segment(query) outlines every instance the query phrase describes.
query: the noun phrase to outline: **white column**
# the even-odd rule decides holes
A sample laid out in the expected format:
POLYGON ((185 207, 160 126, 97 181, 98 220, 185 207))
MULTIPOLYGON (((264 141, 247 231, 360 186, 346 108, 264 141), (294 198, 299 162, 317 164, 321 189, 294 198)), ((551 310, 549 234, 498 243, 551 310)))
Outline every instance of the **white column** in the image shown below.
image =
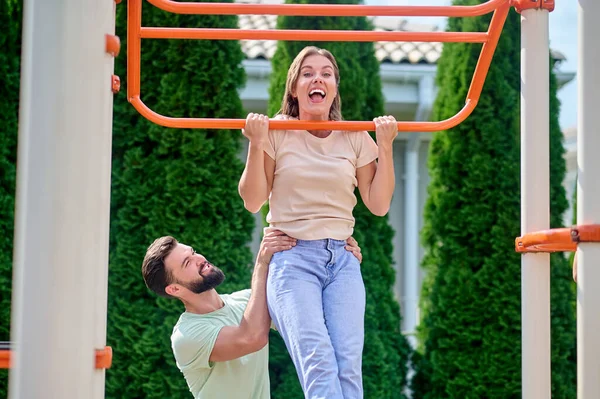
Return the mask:
POLYGON ((409 341, 415 348, 416 344, 416 338, 414 335, 418 321, 417 316, 419 296, 419 236, 419 147, 420 141, 415 132, 407 142, 405 157, 405 198, 404 221, 405 231, 404 238, 405 242, 404 259, 404 267, 402 305, 404 317, 403 318, 403 333, 412 334, 407 337, 409 341))
MULTIPOLYGON (((98 179, 96 185, 89 189, 96 192, 95 197, 85 196, 88 201, 87 207, 90 211, 87 231, 89 244, 90 265, 95 270, 94 283, 94 348, 103 349, 107 343, 108 280, 110 208, 111 178, 113 107, 114 95, 106 81, 114 72, 114 56, 100 52, 96 54, 102 69, 98 72, 93 65, 89 73, 96 82, 94 86, 96 91, 89 107, 91 118, 98 121, 98 135, 89 136, 89 147, 100 149, 93 161, 97 170, 92 170, 91 174, 98 179), (99 112, 94 111, 97 106, 99 112)), ((87 7, 95 15, 100 35, 115 34, 116 12, 117 5, 114 1, 106 2, 102 1, 95 9, 91 5, 87 7)), ((90 399, 105 399, 105 371, 100 370, 94 372, 92 393, 90 399)), ((126 53, 124 48, 120 53, 120 57, 125 57, 126 53)))
POLYGON ((416 113, 415 114, 415 121, 424 121, 429 120, 434 102, 437 89, 435 85, 434 78, 432 75, 425 75, 419 80, 418 87, 418 95, 419 101, 416 113))
MULTIPOLYGON (((521 17, 521 163, 521 234, 549 228, 549 51, 548 10, 529 9, 523 11, 521 17)), ((549 254, 523 254, 522 262, 522 397, 528 399, 547 399, 551 397, 550 371, 550 275, 549 254)))
MULTIPOLYGON (((578 107, 579 111, 577 148, 578 178, 578 189, 577 220, 578 224, 600 224, 600 181, 597 174, 600 169, 600 114, 598 110, 600 106, 600 47, 597 40, 600 34, 600 2, 596 0, 579 0, 579 48, 578 107)), ((584 243, 579 245, 578 258, 577 323, 578 399, 594 399, 600 397, 600 339, 598 335, 600 328, 600 243, 584 243)))
POLYGON ((112 106, 111 77, 114 59, 105 52, 105 34, 114 34, 115 1, 81 0, 25 0, 19 128, 11 340, 15 343, 14 362, 10 375, 9 394, 10 399, 46 398, 51 399, 104 398, 104 370, 95 370, 95 350, 105 347, 111 148, 112 106))
MULTIPOLYGON (((404 224, 404 244, 401 306, 403 315, 402 326, 403 333, 408 334, 408 339, 412 346, 416 348, 417 340, 414 334, 419 323, 418 316, 420 281, 419 275, 420 267, 419 253, 420 249, 420 231, 419 227, 420 215, 419 192, 419 149, 421 142, 420 133, 411 132, 405 149, 404 170, 404 224)), ((433 105, 436 90, 433 76, 425 75, 418 82, 418 94, 419 102, 415 116, 415 120, 421 121, 429 119, 433 105)))

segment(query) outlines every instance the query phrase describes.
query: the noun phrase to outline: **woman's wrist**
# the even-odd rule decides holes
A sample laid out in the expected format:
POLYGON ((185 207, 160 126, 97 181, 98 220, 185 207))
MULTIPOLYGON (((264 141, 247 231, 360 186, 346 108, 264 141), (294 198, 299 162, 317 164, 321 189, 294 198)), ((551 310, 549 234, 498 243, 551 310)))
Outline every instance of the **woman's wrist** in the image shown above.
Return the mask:
POLYGON ((249 143, 249 149, 250 151, 255 150, 259 150, 263 151, 266 146, 266 142, 263 140, 255 139, 251 139, 249 143))
POLYGON ((392 155, 393 149, 393 142, 389 143, 378 143, 378 152, 380 157, 383 155, 392 155))

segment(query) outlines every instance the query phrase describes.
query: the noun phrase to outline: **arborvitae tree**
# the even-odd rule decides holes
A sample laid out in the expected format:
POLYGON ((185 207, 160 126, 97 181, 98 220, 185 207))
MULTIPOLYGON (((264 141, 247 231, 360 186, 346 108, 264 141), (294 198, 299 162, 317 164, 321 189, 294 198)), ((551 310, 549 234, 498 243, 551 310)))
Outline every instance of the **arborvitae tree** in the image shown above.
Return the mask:
MULTIPOLYGON (((413 385, 415 398, 516 398, 521 396, 521 255, 514 251, 514 238, 520 234, 520 186, 519 61, 520 25, 518 13, 511 9, 477 108, 465 122, 447 131, 436 133, 431 145, 429 163, 431 177, 423 234, 426 253, 423 263, 427 274, 421 297, 423 318, 420 330, 423 347, 413 385)), ((572 309, 573 293, 569 266, 562 254, 551 256, 552 268, 552 397, 575 398, 575 321, 572 309)), ((456 113, 463 105, 481 47, 467 44, 446 44, 438 65, 437 83, 439 88, 433 114, 435 120, 445 119, 456 113)), ((551 75, 550 179, 551 227, 559 227, 567 204, 562 183, 565 172, 561 131, 558 125, 559 104, 556 95, 556 79, 551 75)), ((452 31, 485 31, 491 16, 477 18, 451 19, 447 28, 452 31)), ((468 5, 479 4, 479 0, 456 0, 453 4, 468 5)))
MULTIPOLYGON (((126 82, 124 78, 122 92, 115 97, 111 236, 109 284, 108 342, 114 349, 114 362, 107 374, 107 398, 143 398, 148 399, 183 398, 190 395, 183 377, 176 367, 170 345, 171 331, 184 306, 177 300, 158 298, 145 287, 141 274, 141 263, 148 245, 159 236, 172 235, 182 242, 192 245, 226 273, 226 281, 218 290, 223 293, 250 287, 252 256, 248 245, 253 227, 253 217, 245 210, 236 187, 244 166, 238 157, 242 138, 240 130, 205 130, 169 129, 150 123, 139 115, 125 99, 126 82)), ((237 91, 245 83, 245 74, 242 66, 243 54, 237 41, 213 41, 151 40, 142 42, 142 97, 148 106, 162 114, 182 117, 245 118, 237 91)), ((144 3, 143 26, 202 27, 237 27, 237 16, 193 16, 168 14, 144 3)), ((127 9, 123 2, 118 8, 118 32, 125 48, 127 9)), ((126 60, 123 52, 117 60, 116 71, 123 79, 126 75, 126 60)))
MULTIPOLYGON (((393 232, 386 217, 374 217, 363 204, 357 191, 359 203, 355 210, 356 224, 354 236, 363 250, 362 271, 367 293, 367 302, 365 320, 365 343, 363 363, 365 398, 401 398, 406 381, 407 365, 411 347, 400 331, 400 319, 399 306, 393 296, 392 290, 395 274, 392 264, 392 242, 393 232)), ((384 112, 378 61, 375 57, 372 43, 335 43, 279 42, 272 61, 273 69, 270 88, 269 115, 272 116, 279 110, 284 91, 288 67, 299 51, 307 45, 315 45, 329 50, 334 54, 340 69, 341 79, 339 91, 342 99, 342 109, 345 120, 371 120, 384 112)), ((270 363, 272 394, 273 399, 290 399, 303 397, 295 370, 282 340, 274 331, 271 335, 270 363)), ((364 30, 373 29, 365 17, 279 17, 277 29, 364 30)), ((317 1, 311 3, 350 3, 358 5, 359 1, 317 1)), ((291 1, 286 3, 308 3, 309 1, 291 1)))
MULTIPOLYGON (((13 0, 1 0, 0 5, 0 26, 5 27, 0 35, 0 98, 0 106, 2 110, 0 114, 0 341, 9 341, 10 334, 13 240, 17 149, 21 42, 22 10, 21 1, 13 0)), ((7 397, 8 379, 8 370, 0 370, 0 397, 7 397)))

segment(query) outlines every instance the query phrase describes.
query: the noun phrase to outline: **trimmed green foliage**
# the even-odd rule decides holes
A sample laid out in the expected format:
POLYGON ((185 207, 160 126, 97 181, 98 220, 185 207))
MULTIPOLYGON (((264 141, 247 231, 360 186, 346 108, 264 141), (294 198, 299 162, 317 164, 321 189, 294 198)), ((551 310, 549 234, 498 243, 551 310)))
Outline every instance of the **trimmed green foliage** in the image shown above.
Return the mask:
MULTIPOLYGON (((0 81, 0 107, 2 111, 0 115, 0 341, 8 341, 10 337, 13 241, 17 148, 20 70, 22 11, 21 1, 13 0, 2 0, 0 4, 0 26, 5 27, 0 37, 0 81)), ((8 383, 8 370, 0 370, 0 397, 7 397, 8 383)))
MULTIPOLYGON (((521 302, 520 255, 514 251, 514 238, 520 234, 520 188, 519 65, 520 31, 518 14, 511 11, 501 38, 477 108, 467 120, 455 128, 436 134, 431 145, 429 162, 431 179, 425 213, 423 236, 426 253, 423 263, 427 273, 421 297, 423 320, 420 328, 423 351, 416 362, 416 376, 412 383, 416 398, 517 398, 521 396, 521 302)), ((568 263, 563 255, 552 255, 552 397, 575 398, 575 321, 572 309, 573 290, 568 263)), ((433 114, 434 121, 444 119, 455 114, 463 105, 481 47, 467 44, 446 44, 438 65, 437 83, 439 88, 433 114)), ((559 104, 556 95, 556 79, 551 75, 551 118, 550 144, 551 170, 551 226, 558 227, 567 204, 562 183, 565 173, 561 132, 558 123, 559 104)), ((478 18, 450 19, 448 29, 452 31, 485 31, 491 16, 478 18)), ((454 4, 479 4, 478 0, 456 0, 454 4)))
MULTIPOLYGON (((356 224, 354 236, 363 250, 362 272, 367 292, 367 305, 365 319, 365 346, 363 360, 365 398, 404 398, 402 390, 406 383, 407 365, 410 352, 409 344, 399 330, 400 323, 399 306, 392 293, 395 276, 392 264, 392 242, 393 232, 386 217, 374 217, 359 199, 359 204, 355 210, 356 224)), ((375 57, 372 43, 333 43, 279 42, 272 62, 273 68, 270 89, 269 115, 273 115, 279 110, 284 91, 288 67, 298 52, 307 45, 313 45, 330 50, 337 59, 341 74, 340 91, 343 115, 346 120, 371 120, 384 112, 378 61, 375 57)), ((277 333, 271 333, 270 363, 272 394, 273 399, 290 399, 303 397, 296 373, 283 342, 277 333)), ((279 17, 278 29, 371 30, 369 22, 363 17, 279 17)), ((359 3, 358 1, 310 1, 310 3, 359 3)), ((308 1, 287 1, 287 3, 309 3, 308 1)))
MULTIPOLYGON (((107 374, 107 398, 143 398, 147 399, 182 398, 190 396, 184 378, 176 367, 170 345, 170 333, 184 306, 178 301, 160 298, 148 291, 141 276, 141 263, 147 247, 156 238, 163 235, 172 235, 180 241, 193 246, 226 272, 226 281, 218 290, 223 293, 250 287, 251 250, 247 247, 253 227, 253 217, 245 210, 237 192, 237 184, 244 165, 238 158, 242 137, 239 130, 196 130, 168 129, 152 124, 140 116, 126 100, 124 86, 120 95, 115 97, 111 238, 109 282, 108 344, 114 347, 114 364, 107 374)), ((142 42, 142 98, 149 107, 164 115, 185 117, 244 118, 238 90, 246 81, 242 65, 243 55, 239 43, 234 41, 213 41, 151 40, 142 42)), ((148 26, 203 27, 237 27, 237 16, 191 16, 168 14, 144 3, 143 25, 148 26)), ((118 7, 118 34, 122 40, 126 38, 126 5, 121 3, 118 7)), ((123 55, 117 59, 116 70, 121 77, 126 76, 126 60, 123 55)))

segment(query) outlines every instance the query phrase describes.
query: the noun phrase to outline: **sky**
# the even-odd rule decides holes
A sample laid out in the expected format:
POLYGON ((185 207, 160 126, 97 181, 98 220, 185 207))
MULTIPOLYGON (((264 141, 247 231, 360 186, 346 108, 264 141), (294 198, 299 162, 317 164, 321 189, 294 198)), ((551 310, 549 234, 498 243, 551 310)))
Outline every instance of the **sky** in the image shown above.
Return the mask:
MULTIPOLYGON (((577 73, 578 44, 577 39, 578 30, 577 23, 578 4, 576 0, 560 0, 555 2, 555 9, 550 13, 549 24, 550 47, 564 55, 567 59, 560 66, 559 71, 577 73)), ((562 129, 575 127, 577 122, 577 75, 575 79, 561 89, 558 94, 561 105, 560 124, 562 129)), ((365 0, 365 4, 374 5, 419 5, 428 6, 451 5, 452 0, 365 0)), ((444 18, 430 18, 407 17, 410 21, 432 23, 444 28, 446 22, 444 18)))

